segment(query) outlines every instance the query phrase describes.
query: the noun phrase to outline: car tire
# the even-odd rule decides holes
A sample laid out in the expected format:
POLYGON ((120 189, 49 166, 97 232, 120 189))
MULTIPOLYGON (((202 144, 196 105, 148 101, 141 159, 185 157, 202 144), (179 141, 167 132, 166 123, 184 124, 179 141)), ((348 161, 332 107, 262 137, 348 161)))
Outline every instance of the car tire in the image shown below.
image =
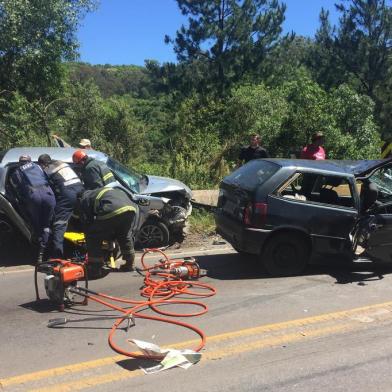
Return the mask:
POLYGON ((262 253, 262 260, 267 271, 273 276, 287 276, 300 274, 304 269, 308 263, 309 257, 309 246, 305 238, 298 234, 282 233, 274 236, 268 241, 262 253))
POLYGON ((143 224, 137 235, 136 240, 136 244, 138 248, 155 248, 164 246, 168 245, 170 236, 169 231, 167 227, 163 222, 157 221, 148 221, 143 224))

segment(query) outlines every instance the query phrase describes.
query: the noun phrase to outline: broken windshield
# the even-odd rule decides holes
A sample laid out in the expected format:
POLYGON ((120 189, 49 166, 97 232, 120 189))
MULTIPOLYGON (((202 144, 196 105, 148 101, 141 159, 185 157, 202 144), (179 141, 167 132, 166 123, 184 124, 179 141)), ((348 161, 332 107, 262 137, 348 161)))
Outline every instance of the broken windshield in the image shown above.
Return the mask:
POLYGON ((144 181, 143 180, 144 176, 131 169, 124 166, 117 161, 111 158, 108 158, 107 163, 108 166, 115 175, 120 182, 131 190, 136 193, 140 193, 141 189, 140 188, 144 181))

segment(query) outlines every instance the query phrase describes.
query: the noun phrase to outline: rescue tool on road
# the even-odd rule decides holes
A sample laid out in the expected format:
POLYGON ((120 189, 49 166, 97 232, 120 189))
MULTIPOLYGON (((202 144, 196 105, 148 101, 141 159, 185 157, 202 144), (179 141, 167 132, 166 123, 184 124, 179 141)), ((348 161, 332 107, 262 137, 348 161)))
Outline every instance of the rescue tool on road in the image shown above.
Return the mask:
MULTIPOLYGON (((78 304, 87 305, 87 300, 92 300, 120 313, 112 327, 108 339, 110 347, 117 352, 128 357, 158 360, 164 359, 161 355, 153 356, 127 351, 114 342, 114 336, 117 330, 123 323, 127 321, 126 331, 136 325, 135 319, 140 318, 163 322, 181 326, 193 331, 200 336, 201 341, 194 351, 198 352, 204 347, 206 340, 204 332, 198 328, 188 323, 173 319, 173 317, 191 317, 205 314, 208 309, 206 305, 198 301, 190 300, 189 297, 205 298, 215 295, 216 291, 212 286, 196 281, 201 277, 206 275, 206 271, 202 269, 193 257, 177 258, 170 259, 161 249, 146 249, 141 258, 142 267, 138 271, 144 278, 144 285, 141 290, 141 295, 145 300, 135 300, 112 296, 94 291, 88 288, 88 261, 64 260, 57 259, 51 260, 36 267, 35 276, 37 299, 39 299, 37 280, 37 272, 45 273, 45 288, 49 299, 60 306, 60 310, 64 310, 66 305, 71 307, 78 304), (201 307, 201 309, 192 313, 180 313, 167 311, 165 306, 171 304, 201 307), (157 254, 164 257, 155 264, 148 265, 145 260, 147 255, 157 256, 157 254), (144 313, 149 308, 162 316, 157 316, 144 313), (75 295, 85 299, 81 302, 75 302, 75 295), (179 296, 186 296, 187 299, 175 298, 179 296), (118 304, 124 304, 123 308, 118 304), (81 282, 85 282, 82 287, 81 282)), ((82 320, 73 320, 64 317, 50 320, 47 327, 55 328, 71 322, 76 322, 82 320)), ((97 320, 97 316, 82 321, 97 320)), ((110 316, 101 319, 109 319, 114 317, 110 316)))
MULTIPOLYGON (((59 306, 60 311, 64 310, 65 306, 71 306, 78 303, 74 299, 75 295, 70 289, 76 287, 81 280, 87 289, 89 278, 101 278, 107 275, 111 271, 116 271, 115 259, 120 256, 118 247, 114 241, 103 241, 102 246, 105 256, 104 265, 93 264, 89 265, 88 260, 85 237, 83 233, 73 232, 65 232, 64 237, 66 246, 72 255, 71 259, 51 259, 43 263, 36 264, 35 269, 34 278, 36 297, 36 301, 40 300, 37 278, 38 273, 45 273, 44 283, 47 296, 51 301, 59 306)), ((87 304, 85 300, 81 304, 87 304)))
POLYGON ((144 276, 143 273, 148 271, 152 275, 157 275, 161 273, 165 274, 169 274, 181 279, 197 280, 201 277, 206 276, 207 272, 206 270, 200 268, 194 257, 187 257, 183 258, 172 258, 169 262, 165 259, 161 259, 158 263, 152 266, 145 269, 136 268, 137 272, 144 276))
MULTIPOLYGON (((40 272, 45 274, 44 283, 46 294, 51 301, 58 305, 60 311, 64 311, 65 305, 74 305, 78 303, 74 298, 75 296, 72 290, 76 288, 79 281, 84 281, 85 285, 85 288, 88 288, 88 276, 85 262, 81 262, 58 259, 52 259, 44 263, 36 264, 34 277, 36 296, 36 301, 40 300, 37 278, 37 273, 40 272)), ((86 297, 80 304, 87 305, 86 297)))

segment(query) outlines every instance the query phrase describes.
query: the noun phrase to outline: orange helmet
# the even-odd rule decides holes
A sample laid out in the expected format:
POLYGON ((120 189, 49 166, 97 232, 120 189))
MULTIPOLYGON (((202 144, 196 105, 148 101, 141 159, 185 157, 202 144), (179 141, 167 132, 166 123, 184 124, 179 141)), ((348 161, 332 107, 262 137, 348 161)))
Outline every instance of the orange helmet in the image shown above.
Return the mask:
POLYGON ((76 150, 73 154, 72 159, 75 164, 79 164, 83 162, 87 157, 87 155, 85 151, 83 150, 76 150))

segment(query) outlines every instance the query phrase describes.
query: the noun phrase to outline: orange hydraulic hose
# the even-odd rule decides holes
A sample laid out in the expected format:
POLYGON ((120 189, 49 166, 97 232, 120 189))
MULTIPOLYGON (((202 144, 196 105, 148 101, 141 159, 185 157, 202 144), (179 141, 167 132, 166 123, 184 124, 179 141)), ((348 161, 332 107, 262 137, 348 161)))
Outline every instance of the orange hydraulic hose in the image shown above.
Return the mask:
POLYGON ((161 249, 147 249, 143 254, 141 258, 141 263, 143 267, 141 271, 145 272, 144 285, 141 291, 141 295, 147 299, 139 301, 111 296, 101 293, 89 294, 91 290, 82 290, 86 293, 79 294, 92 300, 122 313, 113 325, 109 334, 108 341, 111 348, 118 353, 132 358, 160 360, 165 356, 149 356, 135 352, 131 352, 123 349, 114 342, 114 337, 117 330, 121 324, 131 316, 133 317, 168 323, 184 327, 193 331, 202 339, 194 351, 200 351, 205 345, 206 341, 206 337, 203 331, 191 324, 169 318, 170 317, 192 317, 202 315, 208 311, 207 305, 197 301, 186 299, 172 299, 176 296, 180 295, 195 296, 200 298, 212 296, 216 294, 216 289, 209 285, 193 281, 183 280, 173 274, 164 272, 165 269, 169 270, 173 265, 180 266, 186 262, 178 259, 170 259, 161 249), (159 309, 159 305, 164 304, 182 304, 198 306, 202 309, 193 313, 177 313, 159 309), (145 262, 145 255, 159 253, 165 258, 158 263, 152 266, 147 266, 145 262), (140 313, 147 308, 149 308, 158 313, 166 317, 147 315, 140 313), (130 308, 123 308, 100 298, 104 298, 111 301, 134 305, 130 308), (159 267, 159 272, 153 274, 150 272, 159 267))

